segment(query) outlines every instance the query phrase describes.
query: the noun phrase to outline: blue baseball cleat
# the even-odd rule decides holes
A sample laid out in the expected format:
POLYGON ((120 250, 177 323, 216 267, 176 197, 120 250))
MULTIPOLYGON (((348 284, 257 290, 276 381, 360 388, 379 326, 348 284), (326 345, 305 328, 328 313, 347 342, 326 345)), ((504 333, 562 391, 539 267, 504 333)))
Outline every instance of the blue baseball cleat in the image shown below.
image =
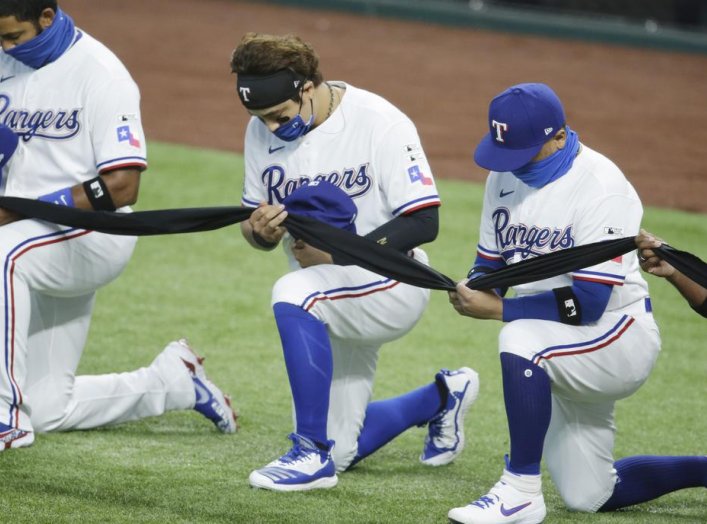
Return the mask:
POLYGON ((189 345, 185 338, 168 344, 166 350, 177 354, 187 368, 193 380, 196 395, 194 409, 215 424, 219 431, 226 433, 233 433, 238 430, 237 415, 232 407, 230 397, 226 395, 214 384, 206 376, 203 364, 204 358, 199 356, 189 345))
POLYGON ((443 368, 435 377, 435 381, 443 383, 449 391, 446 407, 428 422, 428 434, 425 440, 423 452, 420 456, 420 460, 424 465, 437 466, 445 465, 453 461, 462 451, 465 445, 464 436, 464 419, 467 412, 478 396, 479 384, 478 374, 473 370, 467 367, 463 367, 458 370, 452 371, 443 368))
POLYGON ((337 485, 338 479, 334 463, 331 456, 331 452, 334 442, 329 440, 329 450, 321 450, 312 440, 292 432, 288 437, 293 441, 293 448, 286 454, 258 470, 253 471, 248 478, 252 487, 281 491, 299 491, 332 488, 337 485))

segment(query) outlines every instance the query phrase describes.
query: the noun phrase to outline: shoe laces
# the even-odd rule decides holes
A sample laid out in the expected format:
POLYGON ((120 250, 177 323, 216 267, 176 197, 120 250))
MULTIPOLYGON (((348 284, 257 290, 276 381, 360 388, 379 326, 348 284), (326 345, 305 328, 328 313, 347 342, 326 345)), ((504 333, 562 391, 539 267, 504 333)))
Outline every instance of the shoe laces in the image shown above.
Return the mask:
POLYGON ((299 462, 303 462, 309 459, 312 453, 316 453, 320 455, 319 451, 308 446, 307 447, 301 446, 302 439, 299 435, 291 434, 287 437, 293 441, 293 446, 288 453, 282 456, 279 460, 280 463, 291 465, 299 462))
POLYGON ((497 491, 507 485, 499 480, 487 494, 472 502, 470 504, 481 508, 482 509, 486 509, 492 506, 500 500, 500 497, 497 491))

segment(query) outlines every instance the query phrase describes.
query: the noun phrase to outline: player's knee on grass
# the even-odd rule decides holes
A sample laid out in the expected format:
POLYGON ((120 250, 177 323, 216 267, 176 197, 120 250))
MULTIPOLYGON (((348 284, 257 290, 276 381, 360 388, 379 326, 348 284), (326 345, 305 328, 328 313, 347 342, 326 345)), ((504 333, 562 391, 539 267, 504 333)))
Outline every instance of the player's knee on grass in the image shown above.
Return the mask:
POLYGON ((595 488, 589 489, 581 489, 577 488, 560 490, 560 494, 566 507, 570 510, 580 512, 595 513, 601 508, 610 497, 613 490, 613 486, 607 494, 607 486, 596 486, 595 488))
POLYGON ((607 466, 596 464, 592 471, 579 468, 568 469, 568 464, 560 457, 554 457, 550 454, 546 454, 545 461, 554 483, 566 507, 573 511, 594 513, 598 511, 612 495, 616 481, 610 470, 601 473, 607 466))
POLYGON ((331 454, 336 467, 337 472, 345 471, 352 463, 358 451, 357 441, 352 437, 337 436, 339 437, 335 439, 336 443, 331 454))

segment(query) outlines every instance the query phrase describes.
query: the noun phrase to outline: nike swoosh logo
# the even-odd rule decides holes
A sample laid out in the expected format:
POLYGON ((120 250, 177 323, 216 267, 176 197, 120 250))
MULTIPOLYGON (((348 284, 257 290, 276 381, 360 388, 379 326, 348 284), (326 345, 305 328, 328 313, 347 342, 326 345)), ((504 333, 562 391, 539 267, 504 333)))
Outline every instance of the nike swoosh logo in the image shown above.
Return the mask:
POLYGON ((271 154, 284 148, 285 146, 274 147, 270 146, 268 150, 269 152, 269 154, 271 154))
POLYGON ((4 77, 6 76, 0 77, 0 83, 13 78, 17 75, 11 75, 11 76, 4 77))
POLYGON ((527 503, 508 509, 507 510, 503 504, 502 504, 500 508, 501 513, 505 516, 509 516, 514 514, 529 506, 532 502, 527 502, 527 503))
POLYGON ((506 192, 505 193, 503 189, 500 192, 499 197, 502 198, 512 193, 514 193, 514 190, 513 190, 506 192))

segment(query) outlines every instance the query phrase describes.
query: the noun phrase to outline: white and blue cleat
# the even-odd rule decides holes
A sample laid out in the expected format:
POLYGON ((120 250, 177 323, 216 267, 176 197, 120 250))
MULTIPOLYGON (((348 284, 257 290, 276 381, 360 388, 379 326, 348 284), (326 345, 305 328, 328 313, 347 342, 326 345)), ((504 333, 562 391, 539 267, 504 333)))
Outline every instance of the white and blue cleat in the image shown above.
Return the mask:
POLYGON ((428 430, 420 460, 423 464, 431 466, 439 466, 451 463, 462 451, 465 445, 464 432, 464 422, 465 416, 478 395, 479 387, 478 373, 466 366, 454 371, 443 369, 435 376, 435 380, 444 384, 449 392, 445 408, 428 422, 428 430))
POLYGON ((293 446, 289 452, 260 469, 251 472, 249 480, 251 487, 280 491, 300 491, 333 488, 338 482, 335 465, 331 455, 331 449, 334 443, 333 441, 328 441, 329 449, 325 450, 319 448, 312 440, 292 432, 288 437, 293 441, 293 446))
POLYGON ((189 345, 186 339, 181 339, 168 345, 165 350, 175 352, 187 368, 194 384, 195 392, 195 404, 193 409, 214 423, 218 430, 224 433, 235 433, 238 429, 236 413, 232 407, 230 397, 226 395, 212 382, 206 376, 203 364, 204 358, 199 356, 189 345))
POLYGON ((515 475, 505 469, 501 478, 487 494, 465 506, 451 509, 448 513, 449 522, 453 524, 538 524, 543 522, 547 513, 546 507, 540 486, 539 476, 526 476, 525 480, 523 476, 515 475), (511 483, 515 483, 526 488, 522 490, 515 487, 511 483))

